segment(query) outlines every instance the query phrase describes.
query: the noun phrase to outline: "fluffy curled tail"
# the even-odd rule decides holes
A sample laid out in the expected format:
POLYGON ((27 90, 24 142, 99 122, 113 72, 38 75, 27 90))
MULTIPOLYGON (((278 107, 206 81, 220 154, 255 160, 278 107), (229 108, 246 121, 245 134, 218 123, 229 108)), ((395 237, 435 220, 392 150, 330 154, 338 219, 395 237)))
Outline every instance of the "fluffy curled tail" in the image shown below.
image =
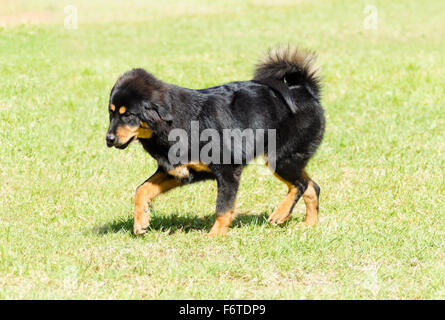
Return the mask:
POLYGON ((265 58, 263 59, 257 64, 253 81, 263 82, 273 80, 288 84, 287 87, 296 86, 304 86, 315 99, 319 100, 320 88, 320 83, 319 70, 315 62, 315 53, 307 52, 297 48, 288 46, 281 46, 269 51, 265 58))

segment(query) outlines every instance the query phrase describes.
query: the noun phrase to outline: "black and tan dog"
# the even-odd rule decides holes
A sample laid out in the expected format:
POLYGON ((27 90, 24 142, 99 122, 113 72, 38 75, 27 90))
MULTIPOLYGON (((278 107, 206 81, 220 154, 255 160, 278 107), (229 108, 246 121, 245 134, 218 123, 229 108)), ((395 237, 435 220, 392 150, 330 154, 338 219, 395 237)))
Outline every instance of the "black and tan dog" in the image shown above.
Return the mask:
MULTIPOLYGON (((200 160, 174 164, 169 159, 169 150, 175 142, 168 139, 171 130, 179 128, 190 134, 192 121, 199 121, 199 130, 212 129, 222 134, 224 129, 275 129, 274 175, 288 186, 288 195, 267 220, 273 224, 280 224, 287 220, 299 198, 303 196, 306 206, 306 217, 302 225, 311 226, 318 222, 318 203, 320 188, 305 172, 304 168, 322 140, 325 123, 322 107, 319 102, 320 83, 312 54, 288 47, 282 47, 271 51, 257 66, 253 80, 236 82, 199 90, 188 89, 165 83, 142 69, 134 69, 123 74, 112 88, 109 101, 110 124, 106 137, 107 146, 123 149, 137 138, 143 147, 159 164, 157 171, 138 188, 135 197, 134 234, 144 234, 149 226, 149 204, 158 195, 179 186, 208 179, 216 179, 218 188, 216 208, 216 219, 209 235, 225 234, 235 216, 235 200, 242 170, 253 154, 255 146, 260 143, 266 146, 272 142, 265 138, 256 138, 255 144, 243 144, 242 163, 224 163, 220 161, 205 163, 200 160)), ((199 148, 204 147, 204 141, 198 141, 199 148)), ((263 151, 266 158, 272 156, 263 151)))

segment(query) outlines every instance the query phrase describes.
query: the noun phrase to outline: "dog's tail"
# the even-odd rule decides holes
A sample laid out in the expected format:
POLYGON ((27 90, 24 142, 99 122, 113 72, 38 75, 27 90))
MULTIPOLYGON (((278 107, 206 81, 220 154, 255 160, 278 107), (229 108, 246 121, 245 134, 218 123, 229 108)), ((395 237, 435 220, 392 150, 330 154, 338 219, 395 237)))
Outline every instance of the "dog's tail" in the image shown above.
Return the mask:
MULTIPOLYGON (((304 86, 311 95, 318 101, 320 93, 321 85, 319 73, 319 69, 315 62, 315 54, 311 52, 307 52, 297 48, 289 46, 280 46, 269 51, 265 58, 257 64, 253 80, 262 83, 273 83, 272 87, 285 87, 281 84, 286 84, 289 89, 293 86, 304 86)), ((288 99, 284 96, 285 100, 289 103, 288 99)), ((294 104, 290 109, 296 108, 294 104)), ((282 90, 277 90, 281 93, 282 90)))

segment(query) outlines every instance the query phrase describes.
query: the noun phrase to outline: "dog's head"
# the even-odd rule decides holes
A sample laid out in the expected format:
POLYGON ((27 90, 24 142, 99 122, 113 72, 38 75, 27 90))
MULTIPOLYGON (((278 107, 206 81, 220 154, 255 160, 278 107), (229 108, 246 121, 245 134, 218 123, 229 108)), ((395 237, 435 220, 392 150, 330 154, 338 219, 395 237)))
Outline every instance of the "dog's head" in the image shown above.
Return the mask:
POLYGON ((142 69, 134 69, 120 76, 110 93, 109 108, 110 122, 106 137, 107 146, 124 149, 133 141, 137 139, 150 139, 155 133, 156 128, 173 120, 171 113, 171 106, 166 85, 142 69))

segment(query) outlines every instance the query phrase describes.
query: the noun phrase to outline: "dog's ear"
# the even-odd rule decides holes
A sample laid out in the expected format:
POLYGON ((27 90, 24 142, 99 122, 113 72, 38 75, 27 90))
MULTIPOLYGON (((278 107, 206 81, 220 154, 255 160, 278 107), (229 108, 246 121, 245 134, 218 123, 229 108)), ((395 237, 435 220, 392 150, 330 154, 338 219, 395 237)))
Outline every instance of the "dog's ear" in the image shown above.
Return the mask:
POLYGON ((170 105, 167 105, 151 103, 144 101, 142 104, 142 115, 145 121, 153 120, 158 121, 161 119, 164 121, 169 122, 173 121, 173 117, 170 112, 170 105))
POLYGON ((170 107, 160 105, 156 104, 153 104, 154 108, 159 115, 161 119, 167 122, 169 122, 173 121, 173 117, 170 112, 170 107))

